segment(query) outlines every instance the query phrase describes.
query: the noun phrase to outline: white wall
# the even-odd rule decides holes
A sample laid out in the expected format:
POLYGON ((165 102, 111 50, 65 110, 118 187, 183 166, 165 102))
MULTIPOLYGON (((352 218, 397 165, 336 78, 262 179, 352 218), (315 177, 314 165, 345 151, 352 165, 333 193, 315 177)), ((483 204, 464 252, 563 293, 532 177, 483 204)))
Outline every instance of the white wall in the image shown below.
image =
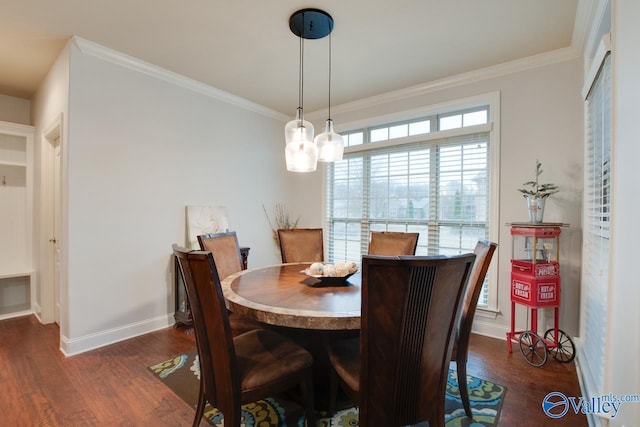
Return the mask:
MULTIPOLYGON (((250 246, 249 265, 254 267, 279 261, 261 205, 272 206, 278 201, 291 203, 288 190, 296 179, 285 171, 283 153, 283 120, 247 110, 159 77, 95 55, 92 49, 84 51, 73 41, 69 46, 69 95, 66 131, 66 196, 68 232, 66 249, 67 275, 63 288, 63 311, 67 313, 66 327, 61 329, 62 351, 72 354, 166 326, 173 322, 173 265, 171 261, 171 243, 185 243, 185 204, 210 204, 227 206, 231 230, 237 231, 241 245, 250 246)), ((46 126, 47 106, 54 104, 56 85, 43 89, 38 102, 38 121, 46 126)))
MULTIPOLYGON (((500 191, 498 195, 500 203, 497 258, 492 262, 499 272, 499 290, 498 303, 500 312, 495 320, 485 317, 477 317, 474 327, 479 332, 504 339, 510 320, 510 276, 511 238, 506 223, 528 220, 524 198, 516 190, 522 183, 532 178, 536 157, 544 164, 544 181, 559 184, 561 191, 546 201, 545 221, 569 223, 571 226, 562 230, 560 259, 562 280, 562 295, 560 328, 573 337, 578 333, 579 301, 579 285, 581 254, 581 228, 583 127, 582 104, 580 97, 582 81, 582 61, 575 55, 571 59, 510 74, 490 76, 465 84, 439 84, 434 87, 448 87, 440 90, 429 90, 421 87, 405 90, 405 96, 388 96, 389 102, 383 97, 332 108, 332 117, 340 132, 349 124, 376 117, 429 106, 496 91, 500 91, 501 101, 500 127, 501 141, 500 191)), ((518 305, 518 327, 525 327, 526 310, 518 305)), ((320 127, 321 114, 310 113, 306 117, 320 127)), ((312 206, 320 210, 320 202, 316 201, 312 206)), ((547 310, 547 315, 553 315, 552 310, 547 310)), ((321 186, 321 177, 316 185, 321 186)))
POLYGON ((26 125, 31 125, 30 114, 30 100, 0 94, 0 121, 4 121, 14 123, 26 125))

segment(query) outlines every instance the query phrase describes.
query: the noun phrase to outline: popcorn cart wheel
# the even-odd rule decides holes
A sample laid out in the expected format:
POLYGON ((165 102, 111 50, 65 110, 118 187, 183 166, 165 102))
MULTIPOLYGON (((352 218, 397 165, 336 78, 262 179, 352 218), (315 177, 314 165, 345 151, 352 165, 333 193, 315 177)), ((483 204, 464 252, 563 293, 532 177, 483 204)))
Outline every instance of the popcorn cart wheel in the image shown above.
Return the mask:
POLYGON ((529 330, 521 332, 518 340, 521 354, 530 365, 537 367, 544 365, 548 359, 549 354, 556 360, 563 363, 568 363, 574 360, 575 356, 575 345, 569 336, 563 331, 559 329, 552 328, 545 331, 544 338, 539 336, 536 332, 529 330))
POLYGON ((546 343, 552 343, 547 345, 548 351, 555 360, 564 363, 568 363, 574 360, 575 356, 575 345, 571 339, 564 331, 557 329, 551 328, 545 332, 544 337, 546 343))
POLYGON ((519 344, 520 350, 527 363, 533 366, 538 367, 544 365, 548 358, 548 350, 543 338, 536 333, 530 330, 528 330, 521 333, 519 337, 519 344))

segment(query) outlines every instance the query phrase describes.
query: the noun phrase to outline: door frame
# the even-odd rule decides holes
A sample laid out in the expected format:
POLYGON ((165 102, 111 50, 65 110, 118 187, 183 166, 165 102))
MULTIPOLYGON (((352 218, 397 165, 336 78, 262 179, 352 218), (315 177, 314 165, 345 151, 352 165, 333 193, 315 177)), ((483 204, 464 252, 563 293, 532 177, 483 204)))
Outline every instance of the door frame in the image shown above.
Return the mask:
POLYGON ((40 321, 45 324, 54 322, 60 324, 68 309, 64 303, 66 292, 66 282, 64 265, 66 265, 65 237, 64 202, 66 195, 64 183, 65 149, 63 130, 63 115, 61 112, 41 134, 41 153, 40 164, 41 168, 40 183, 40 196, 39 270, 40 304, 40 321), (60 267, 57 271, 54 266, 55 256, 50 239, 55 236, 58 242, 54 245, 60 245, 60 267), (54 197, 56 184, 58 188, 60 211, 57 218, 54 211, 54 197), (57 181, 54 167, 56 144, 59 144, 60 154, 57 160, 59 173, 57 181), (55 292, 56 270, 58 275, 57 279, 58 287, 58 299, 55 292), (56 304, 59 304, 59 319, 56 315, 56 304), (58 224, 53 222, 55 217, 58 224), (56 227, 59 231, 56 236, 56 227))

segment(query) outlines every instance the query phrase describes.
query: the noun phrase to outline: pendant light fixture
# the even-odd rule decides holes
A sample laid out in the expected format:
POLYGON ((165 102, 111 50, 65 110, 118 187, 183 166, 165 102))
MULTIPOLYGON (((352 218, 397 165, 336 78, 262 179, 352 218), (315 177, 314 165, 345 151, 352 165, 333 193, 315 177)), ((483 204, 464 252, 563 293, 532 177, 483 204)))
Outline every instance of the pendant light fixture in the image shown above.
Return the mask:
POLYGON ((318 149, 314 142, 314 128, 312 124, 304 119, 303 104, 303 85, 304 63, 303 59, 304 55, 304 40, 301 36, 299 39, 300 60, 299 67, 299 101, 295 119, 288 122, 285 126, 285 152, 286 166, 288 171, 297 172, 312 172, 316 170, 317 166, 318 149))
MULTIPOLYGON (((312 172, 316 170, 319 153, 319 147, 314 140, 314 129, 312 124, 304 119, 303 103, 304 55, 304 39, 317 39, 325 37, 330 34, 333 28, 333 19, 329 14, 319 9, 307 8, 298 11, 291 15, 289 22, 290 30, 299 37, 300 45, 299 84, 299 102, 295 119, 287 123, 285 127, 285 138, 286 142, 285 153, 287 170, 295 172, 312 172)), ((322 159, 326 159, 330 157, 323 154, 322 159)), ((326 131, 319 136, 324 135, 326 131)), ((323 149, 323 153, 327 151, 323 149)))
POLYGON ((343 157, 344 145, 342 136, 338 134, 334 131, 333 124, 331 117, 331 56, 331 35, 329 35, 329 51, 328 96, 328 117, 325 124, 325 130, 315 137, 314 141, 318 148, 318 161, 325 162, 341 161, 343 157))

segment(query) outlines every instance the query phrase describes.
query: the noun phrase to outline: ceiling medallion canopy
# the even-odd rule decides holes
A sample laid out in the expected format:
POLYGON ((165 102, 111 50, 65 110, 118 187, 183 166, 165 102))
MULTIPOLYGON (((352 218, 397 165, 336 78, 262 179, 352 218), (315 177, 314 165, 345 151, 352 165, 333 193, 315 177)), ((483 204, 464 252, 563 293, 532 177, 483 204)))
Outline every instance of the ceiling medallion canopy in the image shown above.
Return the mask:
POLYGON ((289 29, 297 36, 306 39, 317 39, 324 38, 332 32, 333 28, 333 18, 326 12, 318 9, 310 8, 306 8, 298 11, 291 15, 289 22, 289 29))

